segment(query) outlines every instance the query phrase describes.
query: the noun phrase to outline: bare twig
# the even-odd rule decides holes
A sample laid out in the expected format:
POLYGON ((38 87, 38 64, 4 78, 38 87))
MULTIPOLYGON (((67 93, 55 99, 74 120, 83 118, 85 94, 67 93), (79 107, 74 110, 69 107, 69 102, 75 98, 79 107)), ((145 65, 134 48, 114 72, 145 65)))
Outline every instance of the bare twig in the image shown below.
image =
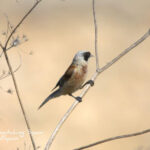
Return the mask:
POLYGON ((8 37, 8 39, 6 41, 4 48, 7 49, 7 46, 10 40, 10 39, 14 33, 15 33, 18 28, 27 17, 33 10, 42 0, 37 0, 36 2, 32 7, 25 15, 20 21, 17 25, 12 31, 8 37))
POLYGON ((3 48, 3 47, 0 41, 0 46, 2 50, 3 48))
POLYGON ((122 135, 108 138, 103 140, 98 141, 94 143, 84 146, 74 149, 75 150, 81 150, 89 148, 95 146, 99 144, 101 144, 115 140, 118 140, 119 139, 132 137, 142 135, 150 132, 150 129, 147 129, 142 131, 129 134, 122 135))
POLYGON ((98 38, 98 32, 97 23, 95 9, 95 0, 92 0, 92 7, 93 13, 94 25, 95 29, 94 27, 95 31, 95 49, 96 63, 96 69, 99 69, 99 63, 98 50, 98 46, 97 42, 98 38))
POLYGON ((23 22, 27 17, 33 10, 42 0, 38 0, 25 15, 16 26, 12 31, 8 37, 8 39, 7 39, 5 44, 4 45, 3 47, 1 43, 0 46, 3 50, 3 51, 7 64, 12 77, 13 82, 15 87, 15 89, 19 102, 21 108, 25 121, 25 122, 27 126, 28 132, 31 134, 29 134, 32 144, 34 150, 36 150, 35 142, 34 141, 31 130, 28 119, 27 118, 23 104, 21 99, 20 96, 16 80, 12 69, 11 64, 8 57, 7 52, 7 46, 11 38, 16 31, 23 22))
MULTIPOLYGON (((31 130, 28 119, 27 120, 27 115, 26 115, 24 107, 20 96, 19 91, 15 77, 10 63, 8 56, 6 51, 4 49, 3 53, 4 51, 4 55, 9 69, 11 74, 12 78, 15 88, 16 93, 18 98, 21 109, 26 123, 28 131, 32 131, 31 130)), ((36 148, 34 140, 32 135, 30 132, 29 136, 30 134, 30 137, 33 147, 34 150, 36 150, 36 148)))
MULTIPOLYGON (((134 43, 131 45, 116 57, 113 59, 108 63, 104 66, 96 71, 91 78, 91 80, 95 81, 99 74, 103 72, 113 65, 116 62, 125 55, 129 52, 134 48, 136 47, 146 39, 150 36, 150 28, 143 36, 134 43)), ((58 132, 63 124, 67 119, 78 104, 78 101, 75 100, 74 103, 73 103, 65 114, 60 121, 53 132, 46 145, 45 150, 48 150, 50 147, 52 143, 58 132)), ((80 95, 81 98, 83 98, 90 88, 91 87, 90 85, 86 85, 83 91, 80 95)))
POLYGON ((78 103, 79 102, 75 100, 74 102, 65 114, 57 125, 55 129, 49 139, 46 145, 44 150, 49 150, 50 147, 52 143, 58 132, 67 118, 68 118, 71 113, 77 105, 78 103))
MULTIPOLYGON (((20 45, 27 41, 27 39, 25 35, 22 36, 22 38, 21 40, 18 34, 16 38, 14 35, 15 34, 13 34, 10 39, 12 38, 12 42, 11 42, 9 47, 6 48, 6 50, 8 50, 12 48, 20 45), (23 38, 23 42, 22 40, 23 38)), ((8 14, 4 14, 5 17, 7 22, 7 29, 4 35, 5 35, 6 38, 6 42, 8 38, 8 34, 12 32, 13 30, 13 26, 10 21, 8 16, 6 15, 8 14)), ((2 55, 1 53, 0 57, 2 55)))
MULTIPOLYGON (((21 67, 22 63, 22 61, 20 53, 18 51, 18 53, 20 60, 19 64, 13 72, 14 73, 18 71, 21 67)), ((1 80, 11 75, 10 70, 7 74, 3 73, 2 74, 0 77, 0 81, 1 80)))
POLYGON ((129 52, 134 48, 138 46, 140 44, 146 39, 150 36, 150 28, 147 32, 134 43, 127 48, 121 53, 111 61, 105 65, 105 66, 98 70, 99 73, 101 73, 107 69, 121 58, 129 52))

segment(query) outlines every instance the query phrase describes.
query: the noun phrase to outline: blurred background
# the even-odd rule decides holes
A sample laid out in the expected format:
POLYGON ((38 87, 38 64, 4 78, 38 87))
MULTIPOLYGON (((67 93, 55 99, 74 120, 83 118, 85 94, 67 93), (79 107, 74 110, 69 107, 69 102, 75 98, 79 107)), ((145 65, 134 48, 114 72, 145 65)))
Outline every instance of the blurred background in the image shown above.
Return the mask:
MULTIPOLYGON (((51 90, 64 72, 70 64, 75 53, 79 50, 90 50, 94 55, 94 29, 92 11, 92 0, 43 0, 22 25, 17 32, 18 35, 26 35, 29 41, 15 48, 11 49, 8 53, 13 69, 19 64, 18 50, 22 58, 22 65, 18 72, 15 74, 24 106, 34 134, 36 145, 43 149, 49 137, 60 119, 74 101, 71 97, 67 96, 60 97, 51 101, 41 109, 37 110, 42 101, 50 94, 51 90)), ((50 150, 70 150, 108 137, 140 131, 144 129, 150 128, 150 65, 150 50, 150 40, 149 38, 120 60, 109 69, 100 75, 95 84, 90 90, 62 127, 53 144, 50 150)), ((98 47, 101 67, 112 59, 140 37, 150 28, 150 0, 100 0, 96 0, 96 14, 98 25, 98 47)), ((31 143, 28 134, 24 120, 15 92, 11 77, 0 80, 0 148, 1 150, 32 149, 31 143), (12 90, 12 95, 7 92, 8 88, 12 90)), ((7 23, 5 15, 7 14, 12 25, 16 25, 33 4, 35 0, 0 0, 0 39, 3 44, 6 36, 2 35, 7 29, 7 23)), ((115 141, 89 148, 91 150, 150 150, 150 134, 144 135, 115 141)), ((95 70, 95 59, 89 60, 89 72, 87 80, 91 77, 95 70)), ((4 70, 9 71, 3 55, 0 59, 0 74, 4 70)), ((79 95, 81 91, 79 91, 74 94, 79 95)))

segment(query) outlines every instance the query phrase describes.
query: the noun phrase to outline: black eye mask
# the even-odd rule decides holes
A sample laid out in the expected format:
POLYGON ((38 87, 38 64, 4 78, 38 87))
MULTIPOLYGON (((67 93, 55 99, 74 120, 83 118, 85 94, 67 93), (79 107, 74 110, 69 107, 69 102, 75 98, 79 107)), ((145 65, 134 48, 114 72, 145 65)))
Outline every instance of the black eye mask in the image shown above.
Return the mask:
POLYGON ((90 52, 86 52, 82 55, 84 56, 84 60, 87 61, 88 61, 88 60, 91 55, 91 53, 90 52))

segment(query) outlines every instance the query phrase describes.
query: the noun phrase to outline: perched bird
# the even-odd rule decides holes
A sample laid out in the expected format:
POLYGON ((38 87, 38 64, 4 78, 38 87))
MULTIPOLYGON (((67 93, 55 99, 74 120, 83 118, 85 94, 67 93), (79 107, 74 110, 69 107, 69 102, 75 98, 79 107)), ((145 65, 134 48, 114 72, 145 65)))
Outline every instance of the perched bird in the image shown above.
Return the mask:
POLYGON ((86 51, 79 51, 74 57, 72 62, 68 69, 67 70, 57 83, 55 87, 51 90, 53 90, 59 86, 59 88, 47 97, 39 107, 39 109, 46 103, 50 100, 59 96, 63 95, 67 95, 67 94, 75 98, 80 102, 83 100, 79 97, 76 97, 71 94, 76 91, 82 88, 87 84, 91 84, 91 86, 95 83, 91 80, 90 80, 83 85, 84 82, 86 78, 87 72, 88 63, 88 59, 93 56, 90 52, 86 51))

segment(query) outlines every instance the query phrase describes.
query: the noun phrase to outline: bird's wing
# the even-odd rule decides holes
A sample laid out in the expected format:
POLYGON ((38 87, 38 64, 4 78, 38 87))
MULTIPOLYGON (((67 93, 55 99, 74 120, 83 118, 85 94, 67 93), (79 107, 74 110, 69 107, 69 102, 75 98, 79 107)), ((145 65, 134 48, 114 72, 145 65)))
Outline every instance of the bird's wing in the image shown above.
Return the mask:
POLYGON ((53 91, 56 87, 60 86, 61 88, 64 84, 66 82, 70 79, 74 72, 76 66, 72 64, 71 64, 67 70, 57 83, 56 86, 52 89, 53 91))

